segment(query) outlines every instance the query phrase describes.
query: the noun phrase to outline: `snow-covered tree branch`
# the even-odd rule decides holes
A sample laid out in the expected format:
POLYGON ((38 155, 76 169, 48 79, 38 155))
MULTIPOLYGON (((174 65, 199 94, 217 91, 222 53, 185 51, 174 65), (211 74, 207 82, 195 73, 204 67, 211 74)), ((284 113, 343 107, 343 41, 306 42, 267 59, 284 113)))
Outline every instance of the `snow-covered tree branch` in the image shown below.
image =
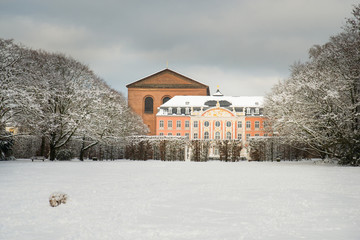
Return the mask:
POLYGON ((267 97, 265 109, 273 130, 278 132, 286 141, 303 144, 323 157, 332 157, 339 158, 343 164, 359 164, 360 154, 360 60, 360 4, 354 8, 352 19, 348 19, 342 33, 330 38, 329 42, 321 46, 317 45, 309 49, 309 60, 304 63, 297 63, 292 66, 292 74, 287 80, 278 83, 267 97))

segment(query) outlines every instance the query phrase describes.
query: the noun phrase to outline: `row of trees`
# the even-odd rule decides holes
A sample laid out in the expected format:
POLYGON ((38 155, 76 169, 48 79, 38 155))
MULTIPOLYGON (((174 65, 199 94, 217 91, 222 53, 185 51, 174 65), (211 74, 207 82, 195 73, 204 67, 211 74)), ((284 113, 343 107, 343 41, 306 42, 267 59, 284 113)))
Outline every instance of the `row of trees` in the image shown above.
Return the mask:
POLYGON ((316 152, 312 152, 308 150, 306 145, 302 144, 288 143, 281 137, 268 137, 264 138, 254 138, 250 140, 249 145, 250 152, 249 155, 251 160, 258 161, 274 161, 287 160, 291 161, 295 160, 296 161, 304 159, 310 159, 318 156, 317 155, 316 152))
POLYGON ((201 162, 208 161, 210 157, 209 155, 211 147, 218 149, 219 157, 221 161, 231 161, 235 162, 240 160, 240 152, 242 148, 241 140, 219 140, 215 141, 201 140, 190 140, 184 137, 180 137, 174 136, 170 137, 166 136, 134 136, 127 139, 129 140, 125 150, 125 158, 133 160, 140 160, 157 159, 165 161, 185 160, 185 155, 192 161, 201 162))
MULTIPOLYGON (((132 134, 143 134, 148 130, 139 117, 132 112, 127 106, 126 100, 122 94, 110 88, 86 66, 70 57, 60 54, 50 53, 39 50, 32 50, 16 44, 11 40, 0 39, 0 145, 9 146, 11 135, 6 134, 5 126, 19 127, 21 133, 42 136, 42 141, 40 154, 45 156, 45 145, 49 145, 49 159, 54 161, 57 151, 65 146, 70 140, 76 138, 83 142, 79 158, 82 160, 86 150, 100 143, 111 143, 115 139, 128 136, 132 134)), ((6 147, 1 147, 1 158, 5 157, 6 147)))
POLYGON ((266 115, 269 119, 272 129, 280 135, 285 143, 289 143, 295 146, 300 144, 304 149, 323 157, 339 158, 341 164, 359 164, 360 158, 360 4, 353 9, 353 17, 347 20, 342 32, 330 38, 329 42, 321 46, 317 45, 312 47, 309 52, 309 61, 294 64, 291 69, 291 76, 286 80, 275 85, 271 93, 267 96, 265 104, 266 115))

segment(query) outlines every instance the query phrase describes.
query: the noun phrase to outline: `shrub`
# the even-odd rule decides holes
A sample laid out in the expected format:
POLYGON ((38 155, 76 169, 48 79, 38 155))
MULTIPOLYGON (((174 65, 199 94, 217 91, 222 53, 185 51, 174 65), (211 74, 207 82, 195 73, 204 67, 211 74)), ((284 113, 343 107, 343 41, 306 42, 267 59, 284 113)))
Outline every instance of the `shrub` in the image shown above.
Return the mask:
POLYGON ((12 152, 12 148, 14 143, 14 140, 11 134, 9 133, 5 133, 1 136, 0 134, 0 160, 7 160, 10 156, 12 152))
POLYGON ((64 193, 58 192, 54 192, 56 193, 52 193, 49 198, 49 202, 51 207, 56 207, 61 204, 66 204, 66 203, 68 199, 68 195, 64 193))
POLYGON ((62 160, 62 161, 66 160, 70 160, 73 156, 72 152, 70 152, 72 151, 67 149, 64 149, 60 150, 57 154, 56 158, 58 159, 56 160, 62 160))

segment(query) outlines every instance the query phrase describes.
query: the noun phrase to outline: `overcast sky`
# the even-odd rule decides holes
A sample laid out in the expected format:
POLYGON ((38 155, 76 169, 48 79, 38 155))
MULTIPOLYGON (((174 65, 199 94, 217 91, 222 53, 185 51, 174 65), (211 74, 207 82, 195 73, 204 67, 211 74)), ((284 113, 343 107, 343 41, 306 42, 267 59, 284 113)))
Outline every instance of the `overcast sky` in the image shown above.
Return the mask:
POLYGON ((339 33, 347 18, 351 17, 351 11, 356 0, 241 0, 235 1, 157 0, 148 1, 94 0, 0 0, 0 38, 13 38, 16 42, 35 49, 42 49, 52 52, 61 52, 69 55, 87 65, 112 87, 127 95, 126 85, 164 69, 167 61, 169 68, 202 83, 209 85, 211 93, 215 93, 217 84, 225 95, 239 96, 244 95, 263 95, 271 90, 273 84, 289 76, 289 68, 295 61, 306 61, 308 50, 312 45, 326 43, 330 36, 339 33))

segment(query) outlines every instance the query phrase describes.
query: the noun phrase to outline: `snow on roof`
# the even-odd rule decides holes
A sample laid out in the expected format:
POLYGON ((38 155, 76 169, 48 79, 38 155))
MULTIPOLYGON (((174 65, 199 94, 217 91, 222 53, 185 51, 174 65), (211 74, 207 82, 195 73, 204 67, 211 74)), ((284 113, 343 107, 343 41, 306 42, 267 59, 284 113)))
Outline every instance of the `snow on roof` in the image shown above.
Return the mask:
POLYGON ((227 101, 231 103, 231 107, 262 107, 263 105, 264 97, 260 96, 242 96, 238 97, 232 96, 175 96, 160 107, 206 107, 205 102, 212 100, 213 101, 227 101))

